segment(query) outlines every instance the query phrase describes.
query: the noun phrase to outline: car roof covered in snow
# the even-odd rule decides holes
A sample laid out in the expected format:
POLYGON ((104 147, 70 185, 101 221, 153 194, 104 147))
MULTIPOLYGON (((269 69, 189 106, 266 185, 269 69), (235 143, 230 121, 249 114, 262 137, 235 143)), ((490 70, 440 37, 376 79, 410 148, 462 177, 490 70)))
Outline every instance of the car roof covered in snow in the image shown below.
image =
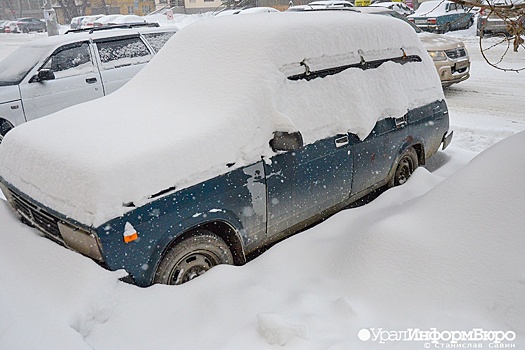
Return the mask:
POLYGON ((300 131, 306 144, 337 134, 351 132, 365 139, 379 119, 403 116, 406 111, 443 98, 440 82, 432 62, 412 28, 402 21, 385 17, 346 12, 290 12, 214 18, 187 26, 180 30, 136 77, 111 95, 63 110, 47 117, 21 125, 6 135, 0 147, 0 175, 4 180, 46 206, 83 224, 97 226, 129 210, 122 203, 144 204, 151 195, 172 187, 183 188, 273 155, 268 143, 275 131, 300 131), (351 68, 323 78, 290 80, 290 76, 305 73, 306 66, 311 71, 415 54, 422 62, 402 64, 387 62, 374 69, 351 68))

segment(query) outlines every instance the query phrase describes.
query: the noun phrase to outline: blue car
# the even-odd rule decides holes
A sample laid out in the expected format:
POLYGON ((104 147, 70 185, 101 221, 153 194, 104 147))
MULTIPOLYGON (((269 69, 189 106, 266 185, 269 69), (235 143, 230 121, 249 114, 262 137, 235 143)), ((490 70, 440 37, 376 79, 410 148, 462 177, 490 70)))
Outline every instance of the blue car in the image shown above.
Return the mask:
POLYGON ((474 12, 469 7, 449 1, 426 1, 421 3, 419 7, 414 14, 408 16, 408 19, 421 29, 430 32, 443 33, 454 30, 466 29, 473 25, 474 21, 474 12))
POLYGON ((259 14, 203 21, 184 28, 165 45, 147 67, 115 94, 72 107, 13 129, 0 145, 0 187, 20 220, 38 229, 45 237, 91 258, 110 270, 126 270, 130 280, 141 287, 155 283, 174 284, 186 283, 219 264, 241 265, 273 244, 324 219, 375 190, 405 184, 415 169, 451 141, 448 110, 434 65, 413 29, 397 19, 379 15, 368 18, 357 12, 322 12, 259 14), (358 33, 374 34, 375 41, 358 33))

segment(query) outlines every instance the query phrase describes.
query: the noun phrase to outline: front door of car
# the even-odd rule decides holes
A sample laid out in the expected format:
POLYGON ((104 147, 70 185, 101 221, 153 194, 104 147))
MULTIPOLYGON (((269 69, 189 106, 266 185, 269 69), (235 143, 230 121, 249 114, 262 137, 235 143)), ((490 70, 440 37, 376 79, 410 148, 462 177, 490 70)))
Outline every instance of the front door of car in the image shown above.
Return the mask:
POLYGON ((52 54, 39 69, 39 71, 47 70, 53 74, 47 76, 44 81, 37 78, 38 70, 31 74, 20 85, 23 106, 27 121, 44 116, 73 105, 104 96, 99 73, 93 59, 89 43, 85 41, 63 46, 56 50, 52 54))
POLYGON ((100 62, 100 71, 106 95, 111 93, 120 88, 142 69, 152 58, 154 54, 137 34, 132 36, 116 37, 96 40, 95 43, 100 62))
POLYGON ((276 235, 295 225, 307 222, 315 216, 348 198, 351 191, 352 181, 353 156, 352 151, 353 139, 347 134, 343 134, 321 140, 292 151, 283 152, 273 157, 271 162, 265 162, 265 168, 268 197, 268 204, 267 226, 268 236, 276 235))

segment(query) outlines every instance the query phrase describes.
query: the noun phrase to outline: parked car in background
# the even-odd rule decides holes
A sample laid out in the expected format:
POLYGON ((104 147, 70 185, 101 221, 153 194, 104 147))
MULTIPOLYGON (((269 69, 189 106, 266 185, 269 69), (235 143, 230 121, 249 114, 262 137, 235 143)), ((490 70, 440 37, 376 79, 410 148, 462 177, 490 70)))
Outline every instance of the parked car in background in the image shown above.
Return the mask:
POLYGON ((411 22, 404 16, 400 15, 396 12, 378 7, 364 7, 357 10, 363 13, 384 15, 400 19, 409 24, 415 30, 427 51, 433 60, 441 81, 443 87, 447 87, 453 84, 464 81, 470 77, 470 66, 471 64, 469 55, 464 43, 459 39, 448 36, 442 34, 438 34, 425 32, 411 22))
POLYGON ((349 11, 319 11, 300 14, 232 16, 192 24, 176 35, 141 73, 115 94, 64 110, 14 129, 0 147, 0 187, 17 215, 54 241, 90 257, 111 270, 125 269, 134 283, 144 287, 154 283, 179 284, 190 281, 219 264, 244 264, 249 256, 337 212, 354 201, 379 188, 404 184, 416 168, 451 141, 448 112, 442 89, 431 60, 414 31, 409 26, 386 16, 367 16, 349 11), (203 90, 212 92, 209 98, 203 98, 203 90))
POLYGON ((474 24, 474 11, 469 7, 446 0, 445 1, 437 0, 428 1, 422 2, 418 8, 413 14, 408 16, 409 20, 413 22, 418 27, 426 31, 440 33, 444 33, 453 30, 466 29, 474 24))
POLYGON ((372 4, 369 6, 376 7, 383 7, 394 11, 402 15, 407 16, 413 13, 414 11, 404 3, 402 2, 377 2, 372 4))
POLYGON ((14 21, 9 21, 5 24, 4 28, 4 32, 7 33, 19 33, 19 30, 17 26, 18 21, 16 20, 12 20, 14 21))
POLYGON ((288 11, 296 12, 297 11, 320 10, 323 9, 338 9, 351 8, 355 6, 352 2, 343 0, 342 1, 328 0, 320 0, 311 2, 306 5, 298 5, 289 7, 287 10, 288 11))
POLYGON ((80 28, 84 29, 86 28, 90 28, 94 27, 94 22, 99 19, 103 17, 105 15, 95 15, 91 16, 87 16, 82 19, 80 28))
POLYGON ((0 62, 0 143, 8 131, 20 124, 46 115, 70 106, 109 94, 121 87, 148 63, 154 55, 177 30, 175 27, 152 28, 116 29, 90 33, 82 32, 36 39, 19 48, 0 62))
POLYGON ((70 29, 80 29, 82 21, 86 16, 79 16, 71 19, 70 25, 70 29))
MULTIPOLYGON (((477 35, 482 36, 487 33, 492 34, 508 34, 507 21, 515 21, 525 27, 525 14, 520 17, 511 17, 506 20, 503 19, 494 12, 489 9, 481 9, 478 13, 477 30, 477 35)), ((521 4, 525 4, 525 1, 520 0, 508 1, 489 1, 491 2, 484 1, 484 4, 488 4, 496 6, 507 6, 512 4, 516 5, 521 4)))
POLYGON ((46 30, 46 23, 42 20, 35 18, 28 17, 26 18, 21 18, 17 20, 17 25, 18 31, 23 33, 36 32, 45 32, 46 30))
POLYGON ((117 18, 124 15, 117 14, 113 14, 115 15, 107 15, 102 17, 98 19, 93 22, 94 27, 97 27, 108 26, 110 22, 114 21, 117 18))
POLYGON ((108 25, 132 24, 137 24, 146 22, 145 18, 137 15, 121 15, 123 16, 118 16, 114 18, 114 19, 107 22, 108 25))

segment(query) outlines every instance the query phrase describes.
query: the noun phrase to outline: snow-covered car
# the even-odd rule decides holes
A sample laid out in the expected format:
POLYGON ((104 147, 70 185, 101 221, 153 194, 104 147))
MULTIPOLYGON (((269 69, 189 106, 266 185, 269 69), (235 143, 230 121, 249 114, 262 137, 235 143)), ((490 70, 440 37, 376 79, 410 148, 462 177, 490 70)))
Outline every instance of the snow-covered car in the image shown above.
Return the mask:
POLYGON ((230 15, 237 15, 241 14, 242 15, 246 14, 265 13, 280 12, 280 11, 274 8, 270 7, 248 7, 250 8, 231 9, 227 9, 219 12, 214 16, 218 17, 230 15))
POLYGON ((369 6, 376 7, 383 7, 394 11, 402 15, 407 16, 413 13, 414 11, 408 6, 405 3, 401 2, 377 2, 372 4, 369 6))
POLYGON ((311 10, 332 9, 342 9, 351 8, 355 6, 352 2, 344 0, 339 1, 333 0, 320 0, 311 2, 306 5, 298 5, 290 7, 286 10, 290 12, 305 11, 311 10))
POLYGON ((70 29, 80 29, 81 27, 82 20, 86 17, 84 16, 78 16, 72 18, 70 24, 70 29))
POLYGON ((418 8, 413 14, 408 16, 409 20, 423 30, 438 33, 443 33, 454 30, 466 29, 474 24, 474 11, 469 7, 446 0, 432 0, 428 1, 422 2, 418 8))
POLYGON ((0 183, 7 200, 22 220, 32 224, 47 237, 92 258, 110 270, 125 269, 134 283, 145 287, 153 283, 180 284, 196 278, 218 264, 244 264, 248 256, 336 212, 376 189, 405 183, 415 169, 452 140, 443 92, 432 62, 413 29, 401 21, 384 16, 369 16, 349 11, 303 13, 259 14, 218 18, 184 27, 135 78, 114 94, 70 108, 21 126, 8 133, 0 147, 0 183))
POLYGON ((146 23, 146 21, 143 17, 136 15, 120 15, 122 16, 117 16, 107 22, 108 25, 112 25, 131 24, 135 24, 146 23))
MULTIPOLYGON (((503 19, 495 12, 489 8, 483 8, 478 12, 477 29, 477 35, 482 37, 485 33, 494 34, 509 34, 507 23, 513 21, 517 23, 521 23, 521 27, 525 27, 525 15, 511 17, 503 19)), ((521 0, 500 0, 494 1, 483 1, 482 3, 486 5, 494 6, 495 8, 499 6, 504 7, 508 7, 514 5, 524 5, 525 1, 521 0)))
POLYGON ((14 21, 8 21, 4 26, 4 32, 7 33, 19 33, 19 30, 17 26, 18 21, 16 20, 12 20, 14 21))
POLYGON ((400 19, 409 24, 417 33, 424 46, 433 60, 441 81, 443 87, 447 87, 453 84, 464 81, 470 77, 470 57, 464 43, 459 39, 441 34, 429 33, 422 30, 406 19, 406 17, 398 14, 397 12, 376 7, 364 7, 356 9, 363 13, 384 15, 400 19))
POLYGON ((80 28, 84 29, 86 28, 90 28, 94 27, 94 22, 99 19, 105 16, 103 15, 94 15, 90 16, 84 16, 86 17, 82 18, 80 28))
POLYGON ((93 26, 96 27, 108 26, 110 23, 119 17, 123 16, 124 15, 116 14, 114 15, 107 15, 102 17, 98 19, 93 22, 93 26))
POLYGON ((82 32, 36 39, 19 48, 0 62, 0 143, 7 132, 17 125, 44 116, 75 104, 83 102, 107 95, 121 87, 146 65, 167 40, 178 30, 174 27, 145 27, 132 29, 114 29, 90 33, 82 32))

